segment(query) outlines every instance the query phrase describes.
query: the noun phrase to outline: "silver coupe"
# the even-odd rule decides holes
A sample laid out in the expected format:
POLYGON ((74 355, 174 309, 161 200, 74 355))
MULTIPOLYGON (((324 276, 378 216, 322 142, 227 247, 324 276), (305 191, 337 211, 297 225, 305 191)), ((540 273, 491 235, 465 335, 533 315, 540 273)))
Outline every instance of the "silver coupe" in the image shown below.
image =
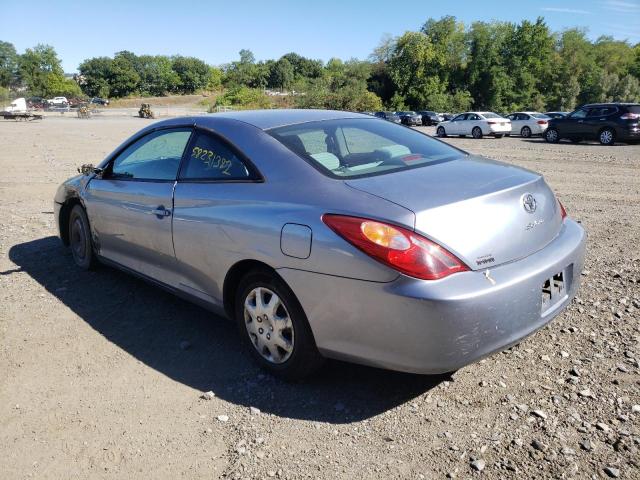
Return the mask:
POLYGON ((124 269, 236 321, 244 343, 263 367, 287 379, 300 378, 317 369, 327 357, 415 373, 446 373, 515 344, 550 321, 567 306, 579 287, 587 237, 581 226, 571 220, 540 174, 469 154, 415 130, 363 114, 314 110, 274 110, 237 112, 171 119, 151 124, 124 142, 97 167, 86 165, 81 174, 60 185, 55 197, 55 214, 61 238, 80 268, 91 269, 98 261, 124 269))

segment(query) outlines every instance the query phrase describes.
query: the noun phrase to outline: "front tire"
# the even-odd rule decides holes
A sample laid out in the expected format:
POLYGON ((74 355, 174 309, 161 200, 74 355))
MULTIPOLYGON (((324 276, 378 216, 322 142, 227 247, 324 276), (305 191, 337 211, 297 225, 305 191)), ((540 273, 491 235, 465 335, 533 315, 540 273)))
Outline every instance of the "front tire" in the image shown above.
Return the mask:
POLYGON ((521 130, 520 135, 525 138, 529 138, 532 136, 532 132, 530 128, 528 126, 524 126, 521 130))
POLYGON ((235 309, 236 320, 242 340, 249 350, 255 361, 263 368, 273 374, 286 380, 299 380, 312 374, 322 365, 324 360, 318 351, 306 315, 291 289, 275 274, 265 270, 249 272, 240 283, 236 294, 235 309))
POLYGON ((548 130, 545 132, 545 140, 549 143, 558 143, 560 138, 559 135, 558 131, 554 128, 550 129, 546 129, 548 130))
POLYGON ((436 135, 441 138, 445 138, 447 135, 444 127, 440 126, 442 127, 438 127, 436 131, 436 135))
POLYGON ((91 234, 89 223, 86 213, 83 207, 79 205, 75 205, 70 212, 68 224, 69 228, 68 238, 74 263, 83 270, 88 270, 92 269, 96 266, 97 262, 93 249, 91 234))
POLYGON ((472 130, 472 135, 474 139, 480 139, 484 136, 480 127, 474 127, 472 130))
POLYGON ((599 137, 598 137, 601 144, 606 146, 610 146, 614 145, 615 141, 615 133, 612 128, 607 127, 600 132, 599 137))

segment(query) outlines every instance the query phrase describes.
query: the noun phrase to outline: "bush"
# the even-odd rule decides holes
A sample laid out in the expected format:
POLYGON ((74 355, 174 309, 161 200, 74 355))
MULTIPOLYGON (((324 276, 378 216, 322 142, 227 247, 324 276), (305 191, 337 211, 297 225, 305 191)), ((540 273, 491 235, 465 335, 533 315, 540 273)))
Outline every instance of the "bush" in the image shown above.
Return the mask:
POLYGON ((231 106, 249 109, 262 109, 269 108, 273 105, 270 99, 262 90, 242 86, 240 87, 236 87, 229 90, 219 97, 217 99, 214 107, 211 108, 210 111, 215 111, 215 107, 222 106, 231 106))

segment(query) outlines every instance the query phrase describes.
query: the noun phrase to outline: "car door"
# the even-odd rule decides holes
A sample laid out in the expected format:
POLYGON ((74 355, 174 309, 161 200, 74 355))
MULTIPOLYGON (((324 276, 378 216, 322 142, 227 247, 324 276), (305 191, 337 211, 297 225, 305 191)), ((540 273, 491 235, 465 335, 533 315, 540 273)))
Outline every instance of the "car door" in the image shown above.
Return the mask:
POLYGON ((484 120, 478 114, 472 113, 468 113, 463 124, 463 128, 460 134, 471 135, 474 127, 479 126, 485 134, 487 129, 486 126, 486 120, 484 120))
POLYGON ((230 266, 250 248, 242 244, 243 240, 258 241, 264 234, 266 242, 270 236, 259 224, 261 220, 257 218, 254 223, 248 218, 249 206, 255 203, 256 191, 262 180, 256 169, 240 151, 221 137, 208 130, 197 129, 187 149, 175 188, 174 198, 173 237, 179 273, 181 277, 179 288, 209 304, 221 306, 223 280, 230 266), (252 232, 246 232, 246 225, 252 223, 256 226, 252 232))
POLYGON ((466 114, 460 114, 452 119, 449 124, 446 128, 448 134, 462 134, 462 126, 464 123, 464 119, 466 118, 466 114))
POLYGON ((173 192, 181 159, 193 130, 188 127, 155 130, 138 139, 123 149, 104 169, 103 173, 90 181, 85 193, 85 202, 97 250, 100 256, 170 285, 176 265, 172 237, 173 192))
POLYGON ((609 125, 610 117, 617 112, 617 108, 613 106, 608 107, 599 107, 590 109, 588 114, 583 123, 584 138, 588 138, 592 139, 597 138, 599 133, 602 128, 609 125))
POLYGON ((571 113, 565 120, 559 123, 561 136, 566 136, 574 138, 582 138, 584 135, 584 123, 589 110, 588 108, 581 108, 571 113))
POLYGON ((520 130, 518 127, 518 115, 519 114, 516 113, 509 115, 505 117, 511 121, 511 134, 519 134, 520 130))

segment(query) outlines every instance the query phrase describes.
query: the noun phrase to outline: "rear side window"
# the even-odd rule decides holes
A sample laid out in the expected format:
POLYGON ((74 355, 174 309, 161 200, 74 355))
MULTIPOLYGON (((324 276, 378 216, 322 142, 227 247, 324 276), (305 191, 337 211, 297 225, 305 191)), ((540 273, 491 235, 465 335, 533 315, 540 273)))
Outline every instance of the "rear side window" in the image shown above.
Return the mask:
POLYGON ((329 176, 337 178, 349 178, 376 175, 430 165, 459 158, 464 154, 458 150, 419 132, 388 122, 382 122, 372 119, 342 119, 306 123, 270 129, 269 133, 291 150, 329 176))
POLYGON ((226 142, 210 134, 202 132, 197 132, 194 139, 191 143, 185 157, 185 163, 180 174, 180 180, 208 180, 212 181, 227 180, 249 180, 255 178, 239 154, 226 142))

